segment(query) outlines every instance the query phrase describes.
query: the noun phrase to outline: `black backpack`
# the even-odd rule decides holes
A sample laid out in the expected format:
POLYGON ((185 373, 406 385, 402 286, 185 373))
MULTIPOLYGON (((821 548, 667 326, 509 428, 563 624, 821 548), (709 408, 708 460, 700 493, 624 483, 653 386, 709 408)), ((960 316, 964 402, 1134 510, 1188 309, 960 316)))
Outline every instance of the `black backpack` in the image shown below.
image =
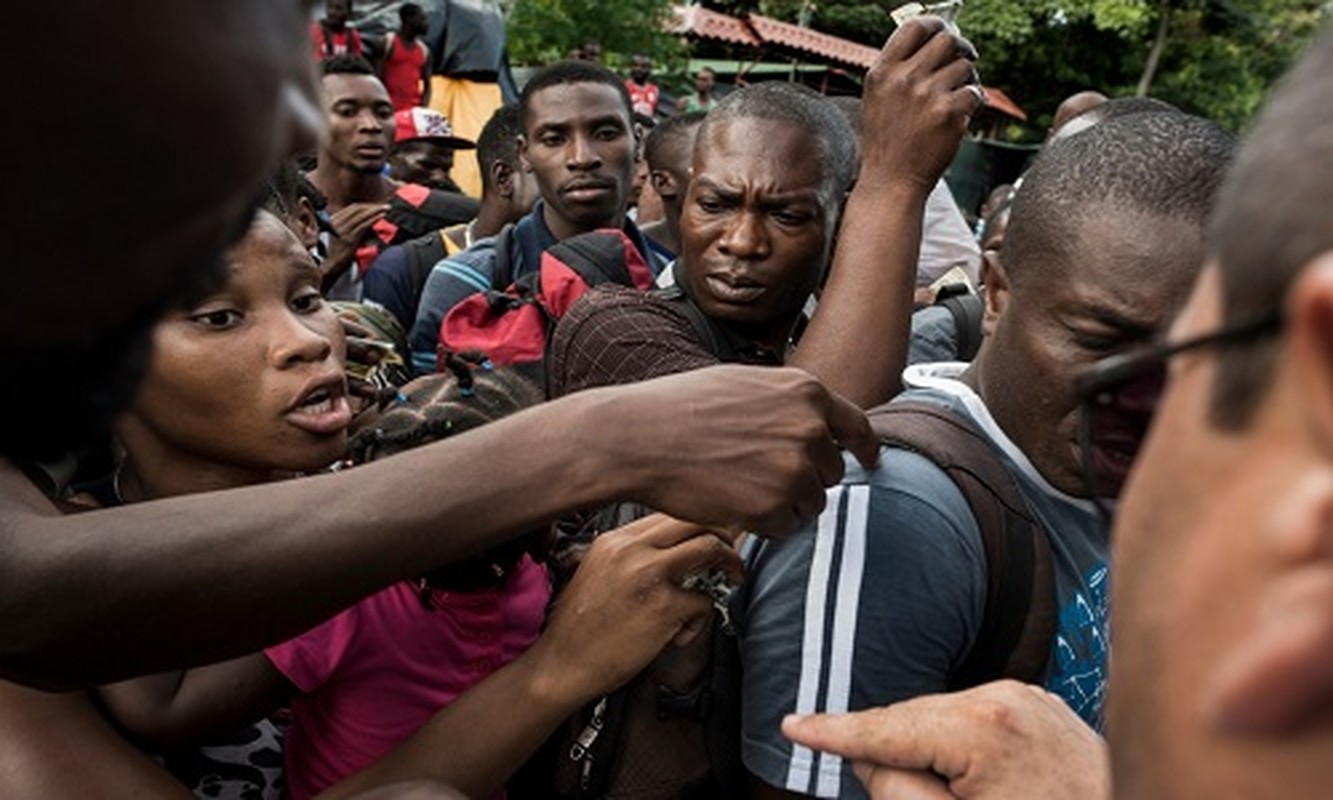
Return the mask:
POLYGON ((956 361, 971 362, 979 350, 983 336, 982 324, 985 307, 984 298, 980 293, 951 294, 937 301, 936 305, 944 307, 952 315, 956 336, 956 361))
MULTIPOLYGON (((650 665, 623 686, 589 705, 567 721, 507 786, 511 800, 602 798, 697 800, 745 796, 746 776, 740 754, 740 655, 733 627, 715 614, 713 623, 686 646, 666 649, 650 665)), ((573 574, 582 551, 596 536, 653 513, 651 508, 627 501, 601 508, 589 518, 565 521, 557 525, 557 545, 548 563, 554 585, 553 604, 573 574)), ((724 363, 741 360, 732 336, 704 314, 678 285, 651 290, 653 294, 675 305, 689 320, 700 342, 724 363)))

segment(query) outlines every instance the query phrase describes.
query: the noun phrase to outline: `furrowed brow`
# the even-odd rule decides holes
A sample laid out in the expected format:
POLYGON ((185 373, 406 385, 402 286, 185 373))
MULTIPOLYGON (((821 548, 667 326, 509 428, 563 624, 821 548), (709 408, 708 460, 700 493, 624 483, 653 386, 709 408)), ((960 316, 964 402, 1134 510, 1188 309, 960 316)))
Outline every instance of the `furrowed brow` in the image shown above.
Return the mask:
POLYGON ((1150 337, 1158 331, 1156 326, 1129 317, 1114 310, 1100 306, 1081 306, 1075 310, 1081 316, 1094 321, 1107 327, 1137 338, 1145 338, 1150 337))
POLYGON ((770 210, 789 208, 796 206, 808 206, 814 209, 820 207, 820 198, 818 192, 811 190, 802 190, 794 192, 765 196, 758 204, 761 209, 770 210))
POLYGON ((705 190, 719 197, 733 199, 740 196, 740 192, 725 187, 706 177, 698 177, 693 181, 701 190, 705 190))

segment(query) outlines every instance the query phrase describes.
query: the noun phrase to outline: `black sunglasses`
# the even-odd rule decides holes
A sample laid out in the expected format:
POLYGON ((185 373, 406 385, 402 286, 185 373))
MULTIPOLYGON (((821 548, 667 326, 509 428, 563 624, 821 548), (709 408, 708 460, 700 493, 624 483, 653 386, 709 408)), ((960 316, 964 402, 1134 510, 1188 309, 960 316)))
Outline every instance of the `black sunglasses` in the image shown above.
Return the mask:
POLYGON ((1080 424, 1080 445, 1083 473, 1089 493, 1103 514, 1109 517, 1109 511, 1102 499, 1117 497, 1146 433, 1166 383, 1169 359, 1181 353, 1206 347, 1234 345, 1256 341, 1261 337, 1278 333, 1282 324, 1282 311, 1275 309, 1250 319, 1179 342, 1159 342, 1131 352, 1112 355, 1097 362, 1077 382, 1076 389, 1081 403, 1080 424))

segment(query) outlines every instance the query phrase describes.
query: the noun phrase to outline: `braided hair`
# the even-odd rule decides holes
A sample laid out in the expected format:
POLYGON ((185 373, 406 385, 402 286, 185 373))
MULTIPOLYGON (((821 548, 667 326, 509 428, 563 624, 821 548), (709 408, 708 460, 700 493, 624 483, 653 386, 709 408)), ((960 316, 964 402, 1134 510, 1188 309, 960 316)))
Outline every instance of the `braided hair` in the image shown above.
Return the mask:
POLYGON ((448 371, 419 378, 393 392, 375 424, 361 430, 350 439, 350 459, 355 463, 366 463, 470 430, 541 402, 544 398, 541 389, 524 375, 512 369, 491 367, 490 362, 478 356, 451 354, 445 362, 448 371))
MULTIPOLYGON (((448 371, 420 378, 393 392, 377 420, 356 433, 349 442, 350 459, 356 464, 367 463, 468 431, 544 401, 543 389, 520 372, 510 368, 494 367, 482 355, 452 354, 444 361, 448 371)), ((432 609, 431 590, 470 591, 501 585, 526 552, 542 558, 546 531, 537 531, 504 543, 465 560, 429 572, 417 579, 418 593, 424 607, 432 609)))

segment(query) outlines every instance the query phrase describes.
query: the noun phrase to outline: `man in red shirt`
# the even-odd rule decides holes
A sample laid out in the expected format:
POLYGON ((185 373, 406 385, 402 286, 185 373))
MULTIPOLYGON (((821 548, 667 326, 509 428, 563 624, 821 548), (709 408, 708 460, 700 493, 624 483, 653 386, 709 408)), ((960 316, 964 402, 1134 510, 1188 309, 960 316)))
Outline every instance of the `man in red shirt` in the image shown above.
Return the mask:
POLYGON ((311 24, 311 36, 314 59, 319 62, 336 55, 365 55, 365 44, 359 32, 348 24, 351 14, 351 0, 327 0, 325 18, 311 24))
POLYGON ((477 216, 479 202, 460 194, 432 190, 428 187, 396 181, 383 174, 397 127, 387 91, 366 59, 341 55, 323 62, 321 92, 329 133, 321 140, 316 167, 306 175, 326 199, 330 226, 327 257, 321 265, 325 273, 325 292, 331 299, 359 299, 359 280, 379 252, 387 247, 477 216))
POLYGON ((635 54, 632 59, 630 78, 626 80, 626 86, 631 97, 633 110, 636 114, 641 114, 651 119, 655 115, 660 96, 660 92, 658 86, 649 80, 651 69, 651 60, 648 56, 641 54, 635 54))
POLYGON ((384 43, 380 75, 388 91, 395 111, 429 105, 431 92, 430 78, 431 72, 429 47, 420 39, 428 32, 428 18, 420 5, 408 2, 399 8, 400 24, 398 31, 387 34, 384 43))

